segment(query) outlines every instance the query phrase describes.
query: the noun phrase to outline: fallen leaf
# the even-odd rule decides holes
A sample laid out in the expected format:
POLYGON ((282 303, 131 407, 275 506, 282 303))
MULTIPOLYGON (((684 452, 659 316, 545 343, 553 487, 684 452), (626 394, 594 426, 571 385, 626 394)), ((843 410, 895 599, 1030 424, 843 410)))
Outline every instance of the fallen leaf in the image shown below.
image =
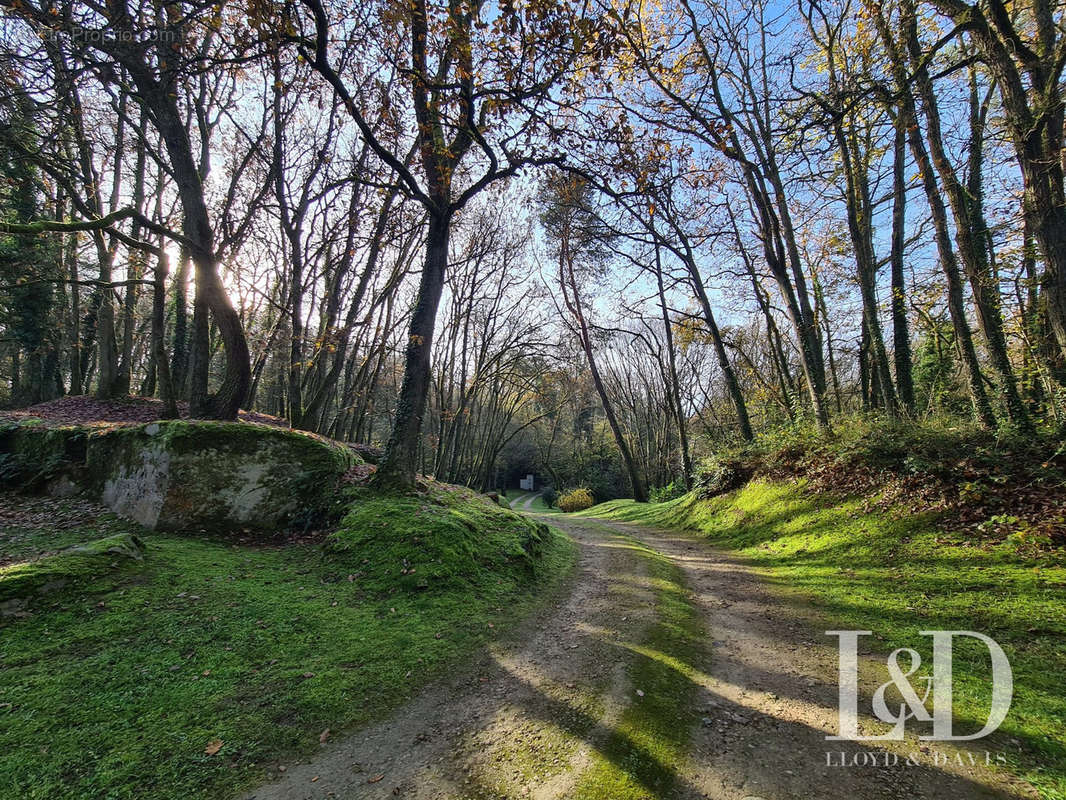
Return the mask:
POLYGON ((320 734, 319 739, 320 743, 325 743, 328 739, 330 735, 331 731, 327 728, 320 734))
POLYGON ((367 780, 368 783, 376 783, 381 781, 385 777, 384 774, 380 774, 367 780))
POLYGON ((223 746, 223 741, 219 739, 212 739, 207 745, 204 751, 206 755, 216 755, 223 746))

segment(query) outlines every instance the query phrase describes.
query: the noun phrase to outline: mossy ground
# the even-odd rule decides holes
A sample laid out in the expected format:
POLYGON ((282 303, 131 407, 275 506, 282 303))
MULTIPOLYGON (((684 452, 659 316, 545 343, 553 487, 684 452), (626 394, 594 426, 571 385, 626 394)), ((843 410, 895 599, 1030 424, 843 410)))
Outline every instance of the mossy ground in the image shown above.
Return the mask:
MULTIPOLYGON (((581 515, 695 531, 750 558, 781 591, 798 593, 822 610, 830 623, 844 628, 870 630, 879 635, 878 648, 915 647, 929 664, 929 638, 919 635, 920 630, 955 629, 980 631, 994 638, 1006 652, 1014 672, 1013 706, 994 742, 1017 740, 1023 748, 1003 748, 1011 756, 1011 769, 1038 787, 1049 798, 1066 798, 1066 697, 1061 688, 1066 669, 1066 556, 1060 551, 1021 550, 1011 543, 976 542, 961 533, 942 533, 934 515, 869 510, 869 501, 835 499, 806 492, 803 483, 754 481, 737 491, 703 502, 690 495, 659 505, 613 500, 581 515)), ((986 715, 989 693, 987 655, 978 648, 958 648, 954 664, 954 711, 962 729, 977 730, 986 715)))
POLYGON ((0 567, 0 601, 15 600, 21 606, 30 602, 34 596, 48 594, 74 583, 97 578, 111 572, 136 568, 143 560, 143 542, 131 533, 119 533, 63 549, 56 553, 28 562, 18 562, 0 567))
POLYGON ((13 541, 20 556, 120 532, 137 533, 147 545, 146 559, 137 571, 109 571, 32 602, 29 617, 0 621, 0 797, 225 798, 261 781, 278 762, 314 752, 323 731, 339 732, 382 715, 522 617, 573 562, 572 547, 566 539, 471 495, 436 486, 421 498, 355 496, 373 512, 350 515, 329 552, 310 544, 270 548, 147 532, 105 513, 59 534, 46 523, 22 526, 6 518, 0 532, 0 554, 13 541), (441 572, 425 586, 403 574, 403 557, 416 564, 426 549, 441 561, 441 572), (463 545, 449 549, 446 541, 462 528, 463 545), (434 512, 411 515, 412 505, 434 512), (382 519, 406 526, 393 531, 382 519), (212 742, 222 742, 215 753, 206 752, 212 742))
POLYGON ((693 677, 695 667, 705 656, 706 639, 703 624, 685 586, 681 570, 666 556, 632 539, 628 544, 647 565, 649 584, 655 596, 655 620, 637 643, 629 643, 633 655, 626 672, 633 696, 601 750, 596 751, 588 768, 581 774, 572 796, 578 800, 638 800, 649 797, 669 797, 676 783, 678 767, 685 753, 691 727, 696 718, 694 702, 698 686, 693 677))
POLYGON ((350 552, 358 557, 356 575, 366 590, 380 595, 402 588, 415 591, 487 584, 504 585, 534 578, 554 535, 545 525, 507 510, 464 487, 429 482, 421 492, 404 495, 383 495, 366 488, 352 489, 353 505, 327 543, 327 550, 339 557, 350 552))

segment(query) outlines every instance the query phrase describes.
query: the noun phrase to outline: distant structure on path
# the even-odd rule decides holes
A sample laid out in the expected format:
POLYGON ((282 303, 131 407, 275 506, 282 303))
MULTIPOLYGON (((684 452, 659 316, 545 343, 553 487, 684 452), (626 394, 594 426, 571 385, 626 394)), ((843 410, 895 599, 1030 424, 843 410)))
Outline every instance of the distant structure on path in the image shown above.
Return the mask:
POLYGON ((520 489, 527 491, 534 491, 534 483, 535 483, 533 474, 529 474, 524 478, 520 479, 520 489))

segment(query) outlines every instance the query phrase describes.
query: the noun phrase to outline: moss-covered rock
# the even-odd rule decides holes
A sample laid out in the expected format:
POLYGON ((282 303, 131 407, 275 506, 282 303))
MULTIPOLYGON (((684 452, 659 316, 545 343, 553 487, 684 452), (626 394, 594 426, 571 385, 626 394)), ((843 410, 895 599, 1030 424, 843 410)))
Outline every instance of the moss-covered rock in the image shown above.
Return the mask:
POLYGON ((86 428, 75 426, 51 427, 33 419, 20 422, 0 422, 0 483, 30 489, 38 489, 55 480, 65 478, 84 464, 88 432, 86 428))
POLYGON ((0 567, 0 600, 9 615, 18 614, 30 598, 61 589, 77 581, 94 578, 144 559, 144 543, 137 537, 127 532, 69 548, 33 561, 0 567))
POLYGON ((76 426, 57 427, 33 421, 6 424, 0 427, 0 482, 26 489, 66 495, 82 490, 122 516, 148 527, 175 530, 208 530, 218 533, 288 529, 317 523, 339 509, 338 484, 346 470, 361 460, 350 448, 312 434, 250 423, 174 420, 132 425, 76 426))
POLYGON ((400 589, 411 591, 446 591, 506 576, 520 583, 536 575, 555 535, 549 527, 531 518, 501 507, 486 497, 463 487, 427 481, 422 492, 392 495, 365 488, 355 490, 350 510, 326 543, 328 554, 353 568, 352 576, 369 593, 382 594, 400 589))
POLYGON ((88 438, 86 466, 91 488, 113 511, 148 527, 174 530, 205 529, 223 533, 235 530, 270 531, 312 521, 311 517, 327 515, 336 501, 336 490, 341 476, 357 459, 349 449, 322 438, 281 429, 243 423, 167 421, 94 432, 88 438))

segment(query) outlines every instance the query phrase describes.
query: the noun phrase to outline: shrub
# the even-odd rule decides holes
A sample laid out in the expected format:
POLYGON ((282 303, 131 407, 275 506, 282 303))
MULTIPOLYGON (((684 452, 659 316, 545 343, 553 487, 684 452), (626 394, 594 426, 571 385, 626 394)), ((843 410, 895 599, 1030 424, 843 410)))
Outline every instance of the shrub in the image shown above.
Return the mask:
POLYGON ((594 505, 594 499, 592 494, 588 488, 578 488, 564 492, 558 499, 558 505, 561 510, 565 512, 571 512, 580 511, 589 508, 594 505))
POLYGON ((554 487, 549 486, 544 488, 542 494, 542 498, 545 504, 550 508, 556 505, 559 496, 554 487))
POLYGON ((713 497, 740 487, 745 483, 748 477, 748 471, 741 465, 739 461, 712 456, 702 460, 696 467, 694 477, 694 490, 700 499, 709 499, 713 497))
POLYGON ((656 503, 666 502, 680 497, 686 493, 686 489, 684 483, 675 479, 665 486, 652 488, 649 493, 651 502, 656 503))

